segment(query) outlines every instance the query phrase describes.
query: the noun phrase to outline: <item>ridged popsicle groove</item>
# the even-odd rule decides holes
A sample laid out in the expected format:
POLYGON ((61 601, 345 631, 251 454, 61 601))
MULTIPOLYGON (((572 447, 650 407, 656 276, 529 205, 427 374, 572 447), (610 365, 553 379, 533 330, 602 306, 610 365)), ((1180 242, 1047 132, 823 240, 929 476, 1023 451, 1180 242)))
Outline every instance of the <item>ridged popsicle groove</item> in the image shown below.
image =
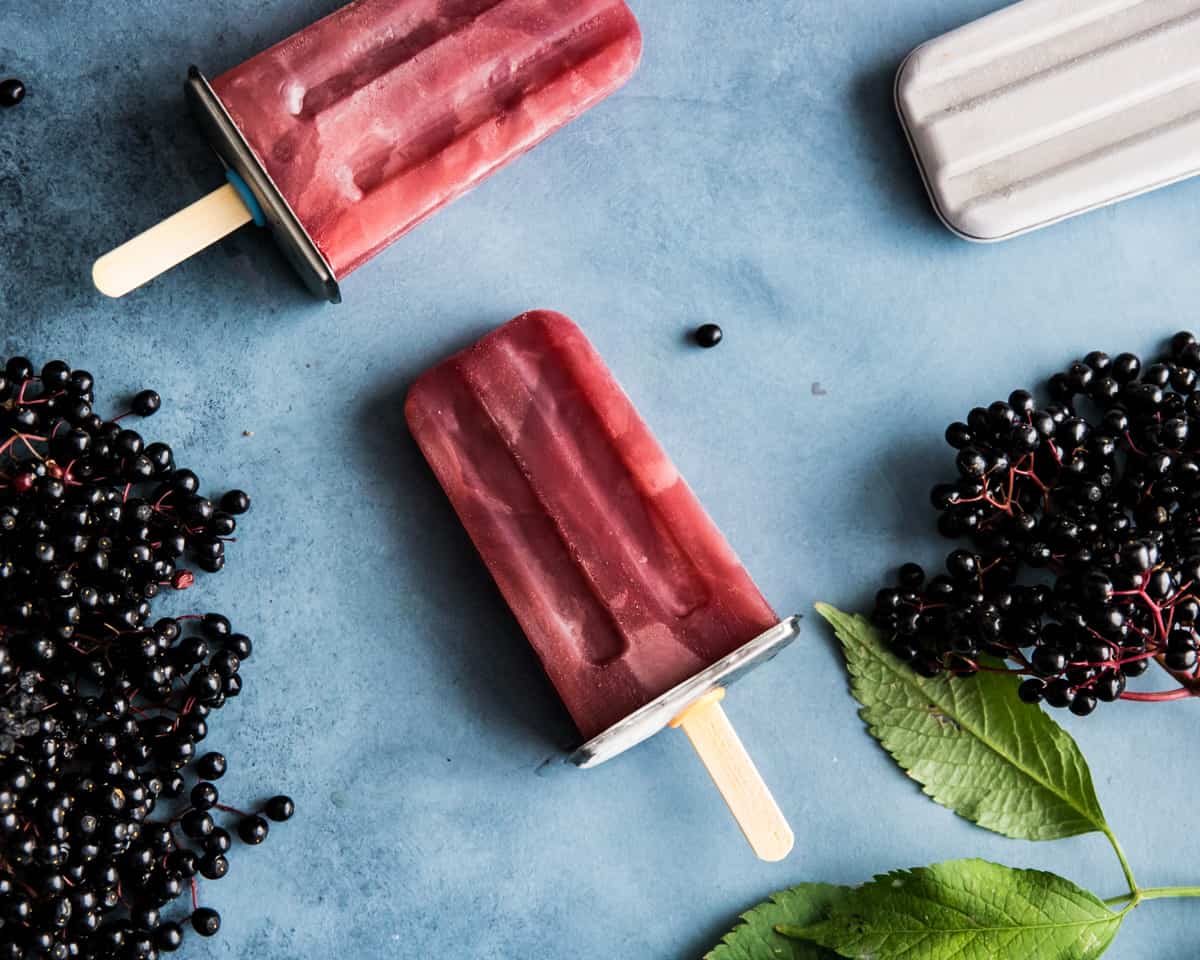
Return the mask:
POLYGON ((386 42, 363 55, 351 72, 338 72, 309 87, 303 95, 296 116, 310 119, 390 73, 399 69, 420 54, 432 49, 445 38, 464 29, 485 13, 507 0, 461 0, 456 5, 443 4, 436 19, 414 23, 398 37, 392 37, 391 31, 385 32, 386 42))
POLYGON ((1192 15, 1196 9, 1195 0, 1030 0, 1001 10, 920 47, 914 55, 919 61, 921 106, 914 109, 914 116, 924 119, 930 114, 968 102, 1050 70, 1062 69, 1114 44, 1118 45, 1192 15))
MULTIPOLYGON (((458 446, 458 456, 462 462, 474 462, 475 490, 489 489, 496 472, 510 472, 498 465, 496 454, 506 455, 511 462, 512 482, 504 484, 505 506, 496 519, 498 527, 505 528, 506 540, 543 568, 539 575, 527 578, 525 588, 533 594, 551 585, 561 593, 564 579, 574 584, 570 592, 587 611, 576 613, 580 628, 572 631, 581 656, 593 666, 604 667, 619 659, 628 649, 628 638, 604 597, 555 517, 552 507, 539 495, 538 486, 513 443, 505 437, 481 392, 471 384, 471 379, 463 364, 456 364, 456 372, 461 382, 464 398, 473 405, 469 428, 476 438, 473 443, 458 446), (494 435, 494 440, 481 449, 478 437, 494 435)), ((549 596, 541 605, 547 610, 555 604, 549 596)))
MULTIPOLYGON (((937 111, 931 111, 920 118, 928 123, 935 123, 944 117, 971 111, 1011 94, 1018 95, 1025 88, 1050 81, 1057 75, 1088 68, 1092 62, 1101 62, 1102 70, 1104 59, 1141 43, 1153 41, 1156 37, 1184 29, 1200 20, 1200 12, 1192 12, 1149 27, 1133 35, 1088 47, 1066 62, 1052 62, 1029 73, 1019 75, 1012 79, 997 78, 996 83, 979 92, 959 93, 959 98, 937 111)), ((1020 52, 1024 58, 1036 64, 1046 63, 1046 57, 1034 55, 1028 47, 1020 52)), ((1008 65, 999 63, 995 68, 998 74, 1008 65)))
MULTIPOLYGON (((506 378, 508 396, 489 398, 488 373, 481 377, 464 364, 463 374, 528 483, 532 493, 551 518, 569 552, 598 597, 611 608, 621 603, 611 587, 616 571, 621 581, 638 583, 642 597, 655 606, 645 614, 683 621, 711 599, 698 571, 669 528, 657 515, 653 497, 643 486, 597 422, 594 410, 584 401, 565 407, 554 399, 563 396, 585 396, 582 386, 572 381, 566 368, 552 354, 541 357, 534 370, 511 342, 502 342, 488 358, 490 366, 501 360, 514 375, 506 378), (522 421, 515 423, 492 411, 513 406, 513 380, 525 387, 522 421), (536 449, 541 469, 531 470, 521 449, 536 449)), ((628 648, 630 641, 617 620, 623 638, 615 657, 628 648)))

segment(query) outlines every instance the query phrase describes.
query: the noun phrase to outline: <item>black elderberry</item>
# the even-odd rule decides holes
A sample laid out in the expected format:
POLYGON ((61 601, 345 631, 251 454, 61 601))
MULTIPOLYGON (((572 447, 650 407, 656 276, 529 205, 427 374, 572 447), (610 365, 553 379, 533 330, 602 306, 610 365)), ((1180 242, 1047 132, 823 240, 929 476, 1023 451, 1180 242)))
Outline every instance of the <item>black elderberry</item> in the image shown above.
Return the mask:
POLYGON ((979 567, 977 555, 965 550, 955 550, 947 557, 947 569, 951 577, 958 581, 971 581, 978 573, 979 567))
POLYGON ((1141 370, 1141 361, 1136 355, 1129 353, 1121 353, 1113 359, 1111 367, 1112 376, 1120 383, 1127 383, 1137 378, 1141 370))
POLYGON ((113 447, 117 454, 123 457, 133 457, 141 454, 144 446, 143 438, 136 431, 128 430, 121 430, 114 439, 113 447))
POLYGON ((1189 331, 1178 331, 1171 339, 1170 344, 1170 353, 1173 358, 1178 359, 1188 348, 1197 343, 1195 336, 1189 331))
POLYGON ((68 384, 71 372, 69 367, 63 360, 51 360, 42 367, 40 378, 43 390, 48 393, 54 393, 64 389, 68 384))
POLYGON ((186 469, 177 469, 172 475, 170 480, 171 488, 181 494, 195 494, 199 487, 199 480, 197 476, 193 471, 186 469))
POLYGON ((221 614, 213 613, 204 614, 201 624, 201 628, 205 635, 213 639, 219 639, 228 636, 231 632, 230 621, 221 614))
POLYGON ((167 868, 185 878, 190 878, 197 873, 198 858, 195 852, 185 847, 174 851, 167 856, 167 868))
POLYGON ((0 107, 14 107, 24 99, 26 92, 23 82, 15 78, 7 78, 0 82, 0 107))
POLYGON ((196 540, 193 544, 193 553, 197 558, 213 560, 224 556, 224 543, 220 539, 213 537, 204 537, 196 540))
POLYGON ((231 849, 232 843, 232 838, 228 831, 218 826, 209 836, 204 839, 203 846, 205 852, 214 855, 227 853, 231 849))
POLYGON ((249 637, 244 634, 230 634, 224 641, 224 647, 231 653, 238 655, 238 659, 244 661, 249 659, 254 647, 249 637))
POLYGON ((234 515, 241 515, 248 511, 250 504, 250 496, 243 491, 235 489, 227 492, 222 496, 220 503, 221 509, 227 513, 234 515))
POLYGON ((202 701, 208 701, 218 696, 222 689, 222 677, 218 672, 210 668, 206 668, 196 672, 192 678, 190 689, 194 696, 202 701))
MULTIPOLYGON (((197 773, 206 780, 217 780, 225 774, 227 769, 227 761, 223 754, 215 752, 210 752, 201 757, 197 762, 196 767, 197 773)), ((203 739, 202 735, 196 739, 203 739)))
POLYGON ((945 440, 951 447, 962 450, 971 444, 973 437, 971 429, 966 423, 960 422, 954 422, 949 425, 945 432, 945 440))
POLYGON ((295 809, 294 803, 290 797, 279 795, 271 798, 264 807, 264 812, 269 819, 278 822, 288 821, 294 815, 295 809))
POLYGON ((960 474, 965 477, 975 479, 983 477, 989 468, 987 457, 976 447, 970 446, 960 451, 956 461, 960 474))
POLYGON ((223 649, 212 656, 210 663, 211 668, 215 670, 224 678, 235 677, 240 669, 240 660, 237 655, 228 649, 223 649))
POLYGON ((1044 693, 1045 701, 1052 706, 1061 708, 1070 706, 1075 697, 1075 693, 1070 684, 1065 678, 1056 678, 1047 684, 1044 693))
POLYGON ((1028 678, 1022 682, 1018 689, 1019 698, 1027 703, 1033 704, 1041 702, 1045 693, 1045 681, 1038 678, 1028 678))
POLYGON ((143 453, 152 465, 156 476, 169 472, 173 464, 173 451, 166 443, 155 442, 146 446, 143 453))
POLYGON ((173 952, 178 950, 182 944, 184 938, 183 929, 178 923, 169 922, 160 925, 155 932, 155 943, 158 949, 163 952, 173 952))
POLYGON ((143 931, 151 931, 157 929, 161 922, 159 912, 155 907, 147 905, 141 905, 131 909, 129 915, 130 922, 137 929, 143 931))
POLYGON ((191 804, 194 810, 203 811, 208 810, 216 805, 219 799, 218 789, 211 783, 203 781, 194 786, 190 794, 191 804))
POLYGON ((211 834, 215 826, 212 816, 207 812, 201 810, 193 809, 184 815, 180 825, 185 835, 191 838, 199 839, 211 834))
POLYGON ((1034 652, 1032 658, 1032 665, 1039 675, 1046 677, 1056 676, 1066 670, 1067 658, 1062 651, 1040 646, 1034 652))
POLYGON ((214 936, 220 930, 221 920, 218 912, 210 908, 201 907, 192 913, 191 922, 194 930, 200 935, 206 937, 214 936))
POLYGON ((133 412, 139 416, 144 417, 150 417, 161 408, 161 397, 157 392, 148 389, 140 392, 134 397, 131 407, 133 412))
POLYGON ((702 325, 696 329, 694 336, 695 342, 700 346, 706 348, 711 348, 717 346, 723 339, 723 331, 719 325, 712 323, 708 323, 702 325))
POLYGON ((900 568, 899 575, 900 586, 907 590, 918 590, 923 586, 925 579, 925 572, 918 564, 912 563, 907 563, 900 568))
POLYGON ((209 880, 220 880, 228 874, 229 868, 229 862, 223 854, 217 853, 208 853, 198 860, 198 871, 200 875, 209 880))
POLYGON ((262 843, 268 835, 269 827, 267 820, 259 816, 253 816, 242 819, 238 825, 238 833, 243 842, 250 845, 257 845, 262 843))
POLYGON ((7 360, 4 368, 7 381, 11 384, 19 386, 33 377, 34 373, 33 365, 27 358, 20 356, 14 356, 7 360))
POLYGON ((1195 649, 1188 649, 1168 649, 1164 658, 1164 662, 1169 669, 1181 672, 1193 670, 1197 664, 1197 653, 1195 649))
POLYGON ((1105 702, 1112 702, 1118 699, 1125 689, 1126 682, 1123 674, 1116 670, 1109 669, 1102 672, 1093 686, 1098 700, 1105 702))

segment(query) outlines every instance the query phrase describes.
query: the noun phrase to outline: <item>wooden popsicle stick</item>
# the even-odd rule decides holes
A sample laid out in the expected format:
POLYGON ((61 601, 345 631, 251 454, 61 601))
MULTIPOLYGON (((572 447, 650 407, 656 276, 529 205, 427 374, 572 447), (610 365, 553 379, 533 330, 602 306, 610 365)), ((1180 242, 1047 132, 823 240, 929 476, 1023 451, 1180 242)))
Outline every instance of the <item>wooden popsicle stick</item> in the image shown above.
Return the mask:
POLYGON ((698 754, 750 845, 760 859, 773 862, 784 859, 794 846, 794 834, 720 705, 726 691, 719 687, 698 700, 671 722, 673 728, 682 728, 698 754))
POLYGON ((253 220, 253 216, 233 184, 228 183, 98 259, 93 268, 93 281, 100 292, 115 298, 125 295, 253 220))

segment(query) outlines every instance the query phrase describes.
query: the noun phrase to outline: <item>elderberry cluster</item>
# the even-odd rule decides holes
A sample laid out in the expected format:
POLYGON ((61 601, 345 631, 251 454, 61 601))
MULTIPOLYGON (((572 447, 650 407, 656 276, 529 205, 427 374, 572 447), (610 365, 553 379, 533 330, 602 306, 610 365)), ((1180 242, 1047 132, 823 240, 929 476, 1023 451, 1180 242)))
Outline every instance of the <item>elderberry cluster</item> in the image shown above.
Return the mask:
POLYGON ((291 799, 276 796, 256 813, 222 804, 215 783, 227 770, 226 757, 212 751, 196 759, 213 713, 242 691, 241 664, 252 655, 252 642, 219 613, 152 618, 152 602, 162 589, 187 590, 196 579, 186 563, 216 573, 225 563, 225 547, 250 499, 232 490, 216 504, 200 495, 197 475, 177 466, 170 446, 149 442, 124 423, 126 416, 153 416, 162 401, 152 389, 136 394, 130 413, 107 421, 96 413, 93 376, 55 359, 36 372, 27 358, 13 357, 0 371, 0 959, 152 960, 181 946, 186 920, 199 935, 210 936, 221 926, 217 912, 199 905, 197 875, 214 881, 226 875, 232 836, 214 820, 214 812, 234 815, 242 842, 255 846, 266 838, 269 820, 289 820, 294 810, 291 799))
POLYGON ((946 573, 929 578, 916 563, 901 567, 898 586, 879 591, 872 620, 888 635, 893 652, 923 676, 969 676, 984 668, 1027 675, 1019 689, 1023 701, 1068 708, 1080 717, 1115 699, 1164 700, 1200 694, 1197 623, 1200 618, 1200 346, 1192 333, 1180 332, 1161 361, 1144 366, 1136 355, 1093 352, 1049 380, 1050 403, 1038 407, 1032 394, 1021 389, 949 426, 945 439, 956 452, 957 478, 933 487, 931 498, 943 535, 970 543, 947 556, 946 573), (1174 691, 1137 692, 1126 689, 1128 681, 1143 674, 1155 660, 1180 682, 1174 691))

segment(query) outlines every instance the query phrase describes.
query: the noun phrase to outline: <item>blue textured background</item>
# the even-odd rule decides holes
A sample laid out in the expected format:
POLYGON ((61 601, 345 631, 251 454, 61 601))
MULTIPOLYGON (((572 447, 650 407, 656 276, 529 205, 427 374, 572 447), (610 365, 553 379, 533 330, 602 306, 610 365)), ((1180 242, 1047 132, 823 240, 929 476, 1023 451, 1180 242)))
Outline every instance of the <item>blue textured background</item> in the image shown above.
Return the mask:
MULTIPOLYGON (((186 116, 180 85, 189 61, 214 75, 336 6, 336 1, 0 0, 0 75, 21 75, 32 91, 21 108, 0 113, 0 352, 63 357, 93 370, 108 397, 152 384, 167 403, 152 425, 216 490, 243 485, 256 498, 226 575, 205 579, 185 600, 229 612, 258 642, 244 696, 219 717, 214 738, 233 758, 224 793, 232 800, 287 789, 302 812, 203 894, 227 913, 224 936, 187 954, 264 960, 449 956, 479 958, 692 958, 704 950, 747 905, 796 880, 859 882, 877 871, 968 855, 1055 869, 1111 896, 1122 878, 1102 838, 1037 845, 995 838, 927 801, 862 730, 830 637, 810 618, 805 639, 733 692, 728 709, 796 827, 797 851, 779 866, 754 861, 682 739, 669 733, 594 773, 548 764, 572 737, 567 719, 404 429, 399 402, 413 375, 486 329, 529 307, 560 308, 582 323, 780 611, 807 610, 817 598, 859 607, 899 559, 940 557, 924 492, 950 463, 939 440, 944 423, 1094 348, 1147 350, 1197 317, 1200 184, 1185 184, 997 247, 968 246, 933 219, 890 106, 891 74, 909 47, 993 8, 996 0, 698 0, 692 3, 631 0, 645 27, 645 63, 627 89, 349 278, 340 308, 310 301, 264 236, 245 231, 120 303, 94 293, 87 277, 94 256, 221 183, 221 171, 186 116), (727 342, 710 353, 686 345, 685 331, 709 319, 725 326, 727 342)), ((1195 883, 1200 876, 1192 812, 1200 776, 1190 759, 1196 704, 1125 705, 1069 725, 1091 759, 1104 805, 1146 884, 1195 883)), ((1196 906, 1157 902, 1131 918, 1110 955, 1127 959, 1195 956, 1196 906)))

